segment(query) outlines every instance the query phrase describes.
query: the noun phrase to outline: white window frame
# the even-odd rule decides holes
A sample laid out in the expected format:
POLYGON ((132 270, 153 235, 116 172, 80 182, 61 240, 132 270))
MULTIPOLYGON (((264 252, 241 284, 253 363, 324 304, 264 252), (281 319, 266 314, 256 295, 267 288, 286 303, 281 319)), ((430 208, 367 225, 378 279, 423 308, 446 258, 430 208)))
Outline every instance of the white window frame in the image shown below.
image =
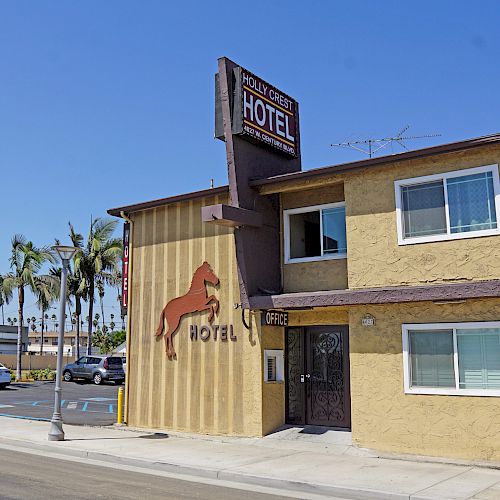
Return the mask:
POLYGON ((284 382, 284 350, 264 350, 264 382, 271 383, 275 383, 284 382), (272 357, 276 358, 276 380, 268 380, 268 369, 267 371, 268 359, 268 358, 272 357))
POLYGON ((291 209, 283 210, 284 238, 284 260, 285 264, 293 263, 308 262, 337 259, 347 259, 347 252, 343 253, 330 253, 323 256, 323 226, 322 211, 327 209, 343 207, 347 206, 344 201, 333 203, 320 205, 316 205, 291 209), (289 219, 290 215, 312 212, 319 211, 320 213, 320 235, 321 255, 312 257, 290 258, 290 223, 289 219))
POLYGON ((449 172, 394 181, 395 189, 396 215, 397 227, 398 245, 403 245, 443 241, 479 237, 496 235, 500 234, 500 182, 499 177, 498 164, 488 165, 449 172), (449 208, 448 204, 447 179, 457 177, 482 173, 492 172, 495 204, 495 209, 497 221, 497 228, 459 233, 450 233, 449 208), (447 233, 442 234, 405 238, 403 230, 404 226, 401 188, 441 180, 443 181, 445 202, 445 212, 447 229, 447 233))
POLYGON ((500 321, 494 322, 474 322, 452 323, 406 324, 402 324, 403 361, 404 383, 404 393, 409 394, 444 395, 467 396, 489 396, 500 397, 500 389, 459 389, 458 355, 456 329, 463 329, 492 328, 500 328, 500 321), (410 385, 411 379, 411 366, 409 348, 409 331, 417 331, 420 330, 453 330, 454 360, 455 384, 455 388, 437 387, 413 387, 410 385))

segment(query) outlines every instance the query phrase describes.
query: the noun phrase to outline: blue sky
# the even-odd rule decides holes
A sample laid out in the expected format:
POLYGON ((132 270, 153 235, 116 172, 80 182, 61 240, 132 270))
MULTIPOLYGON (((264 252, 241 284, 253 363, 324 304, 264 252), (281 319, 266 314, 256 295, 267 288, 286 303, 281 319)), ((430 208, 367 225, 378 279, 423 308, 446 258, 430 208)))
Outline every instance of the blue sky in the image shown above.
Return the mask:
MULTIPOLYGON (((214 106, 213 77, 218 56, 226 55, 297 99, 301 107, 301 138, 304 169, 359 159, 361 154, 329 147, 332 142, 391 135, 409 123, 411 135, 441 133, 439 138, 410 142, 415 148, 499 132, 500 44, 500 7, 497 0, 468 1, 452 0, 407 2, 395 1, 337 1, 197 2, 137 1, 119 0, 74 2, 41 0, 36 2, 0 2, 0 170, 1 174, 0 273, 7 272, 10 240, 14 233, 22 233, 39 245, 52 243, 54 236, 64 240, 69 219, 81 231, 86 233, 91 216, 101 216, 111 207, 209 187, 210 177, 219 185, 226 183, 224 145, 213 138, 214 106)), ((106 311, 119 315, 114 295, 106 297, 106 311)), ((31 296, 27 299, 27 314, 36 313, 31 296)), ((5 309, 12 317, 17 310, 14 303, 5 309)))

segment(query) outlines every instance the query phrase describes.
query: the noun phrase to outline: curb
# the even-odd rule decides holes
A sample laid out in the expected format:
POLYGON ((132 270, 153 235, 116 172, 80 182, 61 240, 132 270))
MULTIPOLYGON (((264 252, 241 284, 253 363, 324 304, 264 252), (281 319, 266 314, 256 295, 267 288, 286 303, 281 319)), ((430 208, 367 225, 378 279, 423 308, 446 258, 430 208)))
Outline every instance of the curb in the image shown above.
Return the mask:
POLYGON ((149 473, 153 471, 164 472, 184 476, 187 481, 199 478, 226 481, 247 485, 255 485, 279 489, 290 492, 332 496, 353 500, 411 500, 414 495, 386 492, 378 490, 350 488, 330 485, 322 483, 313 483, 302 481, 293 481, 245 474, 224 469, 201 469, 189 466, 166 462, 151 461, 139 458, 130 458, 90 451, 60 448, 56 445, 42 444, 23 441, 13 438, 0 437, 0 448, 12 449, 24 453, 29 453, 35 450, 42 452, 50 452, 71 457, 106 462, 110 464, 131 466, 145 470, 149 473))

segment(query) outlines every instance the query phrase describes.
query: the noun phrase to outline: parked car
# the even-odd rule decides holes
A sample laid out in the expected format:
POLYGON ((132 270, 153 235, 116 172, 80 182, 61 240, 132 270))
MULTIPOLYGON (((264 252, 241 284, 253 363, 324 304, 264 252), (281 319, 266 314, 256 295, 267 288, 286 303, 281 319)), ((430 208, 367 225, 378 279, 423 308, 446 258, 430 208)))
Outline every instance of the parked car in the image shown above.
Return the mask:
POLYGON ((103 355, 99 356, 93 355, 80 357, 76 362, 65 365, 63 372, 63 377, 66 382, 76 379, 83 379, 92 380, 94 384, 99 385, 104 381, 112 381, 118 384, 122 384, 125 379, 125 373, 123 369, 122 357, 103 355))
POLYGON ((10 370, 0 363, 0 389, 2 389, 8 386, 11 382, 11 374, 10 370))

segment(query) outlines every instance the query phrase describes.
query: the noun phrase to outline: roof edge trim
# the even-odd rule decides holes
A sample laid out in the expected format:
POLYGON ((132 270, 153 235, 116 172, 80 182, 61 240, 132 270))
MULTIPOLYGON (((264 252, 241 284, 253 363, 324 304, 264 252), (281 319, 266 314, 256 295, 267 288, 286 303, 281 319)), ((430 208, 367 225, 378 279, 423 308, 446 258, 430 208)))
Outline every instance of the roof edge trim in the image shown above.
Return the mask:
POLYGON ((128 214, 154 208, 165 205, 212 196, 228 193, 229 189, 228 185, 217 187, 192 192, 144 202, 128 205, 107 210, 107 213, 113 216, 121 217, 120 211, 128 214))

